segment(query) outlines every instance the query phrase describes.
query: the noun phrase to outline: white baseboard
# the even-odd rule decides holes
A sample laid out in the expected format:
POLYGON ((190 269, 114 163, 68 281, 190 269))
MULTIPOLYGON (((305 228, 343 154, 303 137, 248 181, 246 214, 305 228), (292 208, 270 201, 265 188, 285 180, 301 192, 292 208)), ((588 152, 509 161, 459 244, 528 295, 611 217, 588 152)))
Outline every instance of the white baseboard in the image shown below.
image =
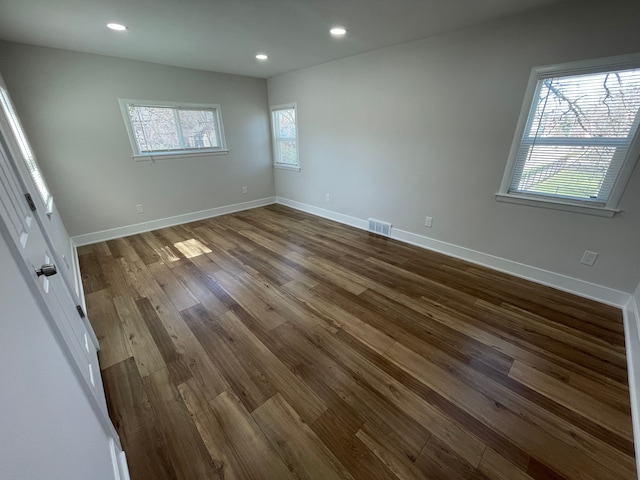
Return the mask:
MULTIPOLYGON (((637 471, 640 479, 640 312, 640 306, 637 302, 635 296, 631 296, 627 304, 623 309, 625 337, 626 356, 627 360, 628 382, 630 393, 630 398, 632 418, 632 424, 635 442, 635 452, 637 471)), ((640 285, 636 291, 637 295, 640 291, 640 285)))
POLYGON ((366 230, 368 227, 368 221, 360 219, 332 211, 299 202, 278 196, 276 199, 276 203, 280 204, 315 215, 332 220, 361 229, 366 230))
POLYGON ((80 246, 87 245, 117 238, 120 238, 145 232, 209 218, 276 203, 276 197, 268 197, 266 198, 209 209, 141 223, 71 237, 75 245, 80 246))
POLYGON ((398 229, 392 228, 392 238, 480 265, 521 278, 583 297, 621 308, 627 303, 630 294, 560 274, 481 252, 398 229))
MULTIPOLYGON (((391 229, 391 238, 407 243, 509 274, 583 297, 621 308, 626 305, 631 295, 627 293, 606 287, 516 262, 424 236, 395 228, 391 229)), ((368 226, 368 221, 364 220, 277 196, 277 203, 355 227, 366 230, 368 226)))

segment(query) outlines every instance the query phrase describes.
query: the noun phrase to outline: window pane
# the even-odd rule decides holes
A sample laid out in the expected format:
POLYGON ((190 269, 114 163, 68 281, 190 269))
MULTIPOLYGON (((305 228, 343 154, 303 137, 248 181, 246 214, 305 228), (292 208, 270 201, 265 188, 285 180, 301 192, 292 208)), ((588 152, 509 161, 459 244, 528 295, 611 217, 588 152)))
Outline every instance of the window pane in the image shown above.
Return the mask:
POLYGON ((640 69, 625 71, 543 79, 541 85, 535 116, 528 136, 547 137, 580 137, 584 138, 605 137, 627 137, 632 130, 640 104, 640 69))
POLYGON ((214 112, 209 110, 179 110, 179 118, 182 129, 184 148, 216 148, 220 146, 218 141, 214 116, 214 112))
POLYGON ((286 109, 284 110, 277 110, 275 113, 276 135, 280 138, 296 138, 296 130, 295 109, 286 109))
POLYGON ((134 134, 141 153, 157 151, 177 150, 181 149, 176 122, 174 115, 174 109, 165 107, 159 107, 139 106, 129 105, 131 122, 134 134))
POLYGON ((298 164, 297 163, 297 146, 295 140, 291 141, 285 140, 279 142, 280 150, 279 148, 280 157, 278 160, 279 163, 294 165, 298 164))
POLYGON ((587 200, 599 198, 601 188, 616 150, 614 147, 580 146, 532 146, 525 164, 517 186, 518 191, 579 198, 587 200))

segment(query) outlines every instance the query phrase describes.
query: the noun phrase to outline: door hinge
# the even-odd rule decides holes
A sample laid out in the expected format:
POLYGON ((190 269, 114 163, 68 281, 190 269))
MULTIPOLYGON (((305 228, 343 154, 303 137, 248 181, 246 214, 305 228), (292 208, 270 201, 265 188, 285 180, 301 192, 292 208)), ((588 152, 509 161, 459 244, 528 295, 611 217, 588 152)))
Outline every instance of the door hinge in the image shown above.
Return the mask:
POLYGON ((78 305, 77 304, 76 309, 78 313, 81 318, 85 318, 85 314, 83 309, 82 306, 78 305))
POLYGON ((30 193, 25 193, 25 197, 27 201, 29 207, 31 211, 35 212, 37 208, 30 193))

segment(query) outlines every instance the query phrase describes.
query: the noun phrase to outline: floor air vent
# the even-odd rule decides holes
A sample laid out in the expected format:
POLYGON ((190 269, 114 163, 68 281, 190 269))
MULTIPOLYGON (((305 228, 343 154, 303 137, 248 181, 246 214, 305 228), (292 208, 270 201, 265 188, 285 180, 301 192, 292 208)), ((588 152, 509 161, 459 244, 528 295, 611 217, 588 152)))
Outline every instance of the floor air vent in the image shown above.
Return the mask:
POLYGON ((370 232, 389 237, 390 235, 392 224, 369 218, 368 221, 368 229, 370 232))

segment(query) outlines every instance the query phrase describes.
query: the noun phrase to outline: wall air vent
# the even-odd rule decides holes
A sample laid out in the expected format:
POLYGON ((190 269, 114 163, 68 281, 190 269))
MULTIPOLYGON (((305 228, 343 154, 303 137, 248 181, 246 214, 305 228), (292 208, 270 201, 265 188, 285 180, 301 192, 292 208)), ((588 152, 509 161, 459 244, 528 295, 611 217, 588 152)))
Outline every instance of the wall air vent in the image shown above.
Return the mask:
POLYGON ((385 236, 390 237, 392 224, 370 218, 368 220, 368 231, 374 233, 385 236))

